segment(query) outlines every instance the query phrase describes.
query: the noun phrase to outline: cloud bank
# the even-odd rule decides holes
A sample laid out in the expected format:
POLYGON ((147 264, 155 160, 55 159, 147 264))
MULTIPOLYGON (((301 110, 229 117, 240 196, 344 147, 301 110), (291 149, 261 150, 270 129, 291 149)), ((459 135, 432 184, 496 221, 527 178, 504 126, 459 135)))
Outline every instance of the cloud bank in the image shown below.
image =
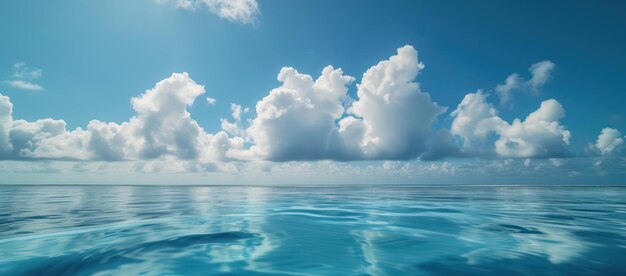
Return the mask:
MULTIPOLYGON (((186 73, 176 73, 156 83, 154 87, 131 99, 134 116, 121 123, 92 120, 85 128, 67 129, 66 121, 48 118, 32 122, 12 118, 13 105, 7 96, 0 96, 0 158, 7 160, 133 161, 144 170, 147 161, 176 163, 187 170, 238 170, 230 161, 276 162, 329 160, 342 161, 375 160, 435 160, 449 157, 462 158, 520 158, 530 165, 530 158, 555 158, 568 156, 571 134, 560 120, 566 115, 563 106, 555 99, 543 100, 536 110, 525 117, 508 122, 499 116, 496 107, 488 101, 488 95, 480 90, 466 95, 454 110, 449 113, 451 124, 449 128, 434 128, 448 108, 436 104, 429 93, 423 91, 416 79, 425 65, 419 61, 418 52, 410 45, 398 49, 394 55, 375 64, 364 73, 359 80, 330 65, 324 68, 316 79, 291 67, 282 67, 276 79, 281 83, 258 102, 252 111, 237 104, 231 104, 231 119, 221 118, 221 132, 207 133, 187 110, 206 90, 186 73), (352 98, 347 91, 356 84, 356 97, 352 98)), ((617 130, 605 128, 594 146, 603 154, 619 151, 624 139, 617 130)), ((531 66, 532 78, 524 83, 538 88, 547 81, 554 64, 544 61, 531 66)), ((205 94, 204 99, 211 105, 217 102, 205 94)), ((441 165, 450 172, 450 165, 441 165)))

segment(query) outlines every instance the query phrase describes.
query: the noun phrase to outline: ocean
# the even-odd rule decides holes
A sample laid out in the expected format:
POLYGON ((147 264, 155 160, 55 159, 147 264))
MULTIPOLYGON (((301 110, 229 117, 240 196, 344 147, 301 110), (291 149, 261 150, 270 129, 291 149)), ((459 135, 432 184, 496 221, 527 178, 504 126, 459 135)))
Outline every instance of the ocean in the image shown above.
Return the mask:
POLYGON ((319 187, 249 186, 0 186, 0 275, 196 275, 219 274, 252 275, 475 275, 519 275, 626 274, 626 186, 390 186, 381 184, 376 186, 323 186, 319 187))

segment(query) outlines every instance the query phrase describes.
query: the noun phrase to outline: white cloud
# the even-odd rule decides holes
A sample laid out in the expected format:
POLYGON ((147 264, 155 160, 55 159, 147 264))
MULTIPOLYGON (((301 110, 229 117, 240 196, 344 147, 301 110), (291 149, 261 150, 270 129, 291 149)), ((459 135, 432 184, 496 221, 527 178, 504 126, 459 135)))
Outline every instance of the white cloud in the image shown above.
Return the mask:
POLYGON ((425 144, 432 132, 430 127, 436 118, 446 110, 432 101, 429 94, 421 91, 419 84, 414 81, 420 70, 424 68, 423 64, 418 61, 417 51, 411 46, 405 46, 397 50, 397 55, 381 62, 367 70, 358 86, 358 99, 351 104, 350 111, 357 119, 344 119, 344 131, 358 132, 362 137, 346 136, 352 141, 358 141, 365 158, 372 159, 403 159, 414 158, 427 151, 425 144))
POLYGON ((217 101, 216 99, 210 97, 206 97, 207 104, 210 105, 215 105, 217 101))
POLYGON ((11 86, 20 89, 35 91, 43 91, 44 89, 41 85, 22 80, 10 80, 6 82, 11 86))
POLYGON ((533 160, 526 158, 528 159, 524 159, 523 163, 524 167, 529 167, 531 165, 532 161, 533 160))
POLYGON ((521 88, 526 81, 517 74, 518 73, 513 73, 506 78, 504 84, 500 84, 496 86, 496 93, 499 95, 501 104, 505 104, 510 102, 512 97, 511 92, 521 88))
MULTIPOLYGON (((242 137, 242 140, 245 136, 245 131, 242 124, 242 120, 241 116, 242 112, 242 107, 237 104, 231 103, 231 115, 234 121, 232 123, 227 119, 223 118, 220 120, 221 124, 221 129, 227 133, 234 136, 238 137, 242 137)), ((244 111, 245 113, 245 108, 244 111)))
POLYGON ((565 162, 565 160, 564 159, 554 158, 550 158, 549 161, 552 166, 557 167, 562 167, 565 162))
POLYGON ((534 64, 528 69, 531 73, 532 77, 528 82, 532 89, 539 89, 550 80, 552 72, 555 68, 555 64, 549 60, 545 60, 534 64))
POLYGON ((187 109, 197 97, 205 93, 203 86, 197 84, 185 73, 175 74, 157 83, 155 87, 130 100, 137 115, 120 124, 95 120, 90 121, 86 131, 80 128, 70 131, 66 130, 66 123, 62 120, 44 119, 33 122, 11 119, 12 106, 7 96, 0 97, 0 123, 0 144, 5 151, 9 150, 10 154, 4 154, 4 159, 42 158, 49 159, 100 160, 110 161, 123 160, 146 160, 173 157, 177 160, 193 160, 206 164, 219 160, 226 160, 232 151, 240 150, 243 146, 242 138, 229 138, 227 134, 222 132, 215 135, 207 134, 191 117, 187 109))
POLYGON ((22 62, 18 62, 13 65, 13 77, 17 79, 36 79, 42 76, 42 70, 38 68, 32 68, 27 67, 26 63, 22 62))
POLYGON ((467 153, 474 154, 487 154, 493 151, 491 146, 485 147, 488 143, 487 138, 490 133, 498 133, 508 124, 498 116, 495 108, 490 104, 486 102, 487 95, 480 90, 475 93, 471 93, 467 94, 458 106, 450 115, 453 119, 451 126, 451 133, 460 136, 462 139, 463 150, 467 153))
MULTIPOLYGON (((87 141, 89 133, 79 128, 72 131, 67 131, 65 127, 65 122, 59 119, 59 128, 57 133, 44 138, 42 136, 40 140, 32 140, 28 142, 36 142, 35 146, 31 148, 26 148, 21 151, 19 155, 33 158, 54 159, 70 159, 86 160, 91 157, 91 153, 86 150, 87 146, 87 141)), ((34 138, 40 138, 38 135, 42 134, 41 128, 34 138)))
POLYGON ((621 151, 624 142, 624 138, 625 138, 619 130, 611 128, 603 128, 595 143, 595 147, 599 150, 602 155, 606 155, 614 153, 621 151))
POLYGON ((190 0, 176 0, 175 2, 175 6, 178 8, 189 10, 195 10, 194 1, 190 0))
POLYGON ((421 91, 418 83, 413 82, 418 73, 424 66, 418 60, 416 50, 409 45, 398 49, 397 55, 381 62, 367 70, 358 86, 358 99, 350 99, 347 94, 348 86, 355 78, 343 75, 342 70, 329 66, 323 69, 321 76, 316 80, 291 68, 283 68, 277 78, 284 83, 256 104, 257 117, 253 119, 247 133, 254 143, 251 149, 261 157, 274 161, 331 159, 337 160, 382 159, 407 159, 417 157, 427 152, 426 143, 430 140, 432 133, 431 126, 437 116, 444 112, 444 108, 431 101, 430 95, 421 91))
POLYGON ((430 172, 446 175, 455 175, 457 170, 457 167, 446 161, 441 164, 433 163, 431 165, 428 169, 430 172))
POLYGON ((254 0, 202 0, 203 3, 208 7, 210 11, 216 14, 222 18, 232 21, 239 21, 245 23, 252 23, 258 13, 258 3, 254 0))
POLYGON ((495 149, 495 153, 502 157, 517 157, 521 158, 536 157, 559 157, 567 154, 566 146, 568 145, 571 134, 565 127, 560 124, 559 120, 565 116, 565 112, 560 103, 553 99, 542 102, 540 108, 528 115, 524 121, 516 119, 510 124, 498 117, 494 107, 486 102, 486 96, 480 91, 467 95, 451 115, 454 119, 452 123, 451 132, 462 138, 464 150, 471 155, 480 154, 490 154, 495 149), (490 133, 497 135, 494 148, 491 146, 493 142, 487 138, 490 133))
POLYGON ((139 138, 137 145, 138 153, 142 158, 156 158, 163 154, 171 154, 183 159, 192 159, 198 157, 202 144, 206 138, 202 129, 186 110, 194 101, 196 97, 204 93, 204 87, 195 83, 185 72, 181 74, 172 74, 172 76, 157 83, 154 88, 137 97, 133 97, 131 101, 133 108, 139 115, 130 119, 129 126, 139 138))
POLYGON ((84 158, 88 155, 83 146, 84 144, 81 139, 85 139, 85 132, 80 129, 72 132, 67 132, 65 121, 47 118, 31 122, 23 120, 13 120, 9 135, 12 146, 12 158, 39 158, 48 159, 52 158, 57 159, 79 159, 84 158))
POLYGON ((341 118, 344 111, 343 102, 347 97, 347 85, 353 81, 352 77, 343 75, 342 70, 327 65, 320 77, 314 81, 311 76, 303 74, 292 68, 288 67, 282 68, 277 79, 282 82, 281 86, 270 91, 269 95, 260 100, 256 106, 257 116, 251 121, 251 125, 246 131, 247 135, 251 138, 254 144, 251 148, 252 152, 261 158, 278 161, 297 160, 332 159, 335 154, 342 155, 341 149, 339 149, 338 132, 335 121, 341 118))
POLYGON ((259 8, 256 0, 157 0, 158 3, 173 3, 177 8, 194 11, 201 8, 205 8, 210 12, 217 15, 221 18, 231 21, 236 21, 244 23, 254 23, 255 20, 259 13, 259 8))
POLYGON ((37 91, 42 91, 45 89, 40 85, 31 81, 42 76, 42 70, 38 68, 32 68, 27 67, 26 63, 22 62, 18 62, 13 65, 13 80, 7 80, 6 83, 15 88, 26 90, 37 91))
POLYGON ((12 151, 12 147, 11 142, 9 138, 9 133, 12 126, 13 119, 12 116, 12 110, 13 106, 8 97, 0 94, 0 157, 7 155, 12 151))
POLYGON ((512 100, 512 93, 515 91, 520 91, 527 90, 535 92, 549 81, 553 70, 554 70, 555 64, 549 60, 545 60, 534 64, 529 68, 532 77, 530 80, 526 80, 516 73, 511 74, 506 78, 505 83, 496 86, 496 92, 500 98, 500 103, 504 105, 508 103, 512 100))
POLYGON ((242 111, 241 106, 233 103, 231 103, 231 114, 235 121, 240 122, 241 120, 241 115, 242 111))
POLYGON ((531 157, 559 157, 567 154, 566 146, 568 145, 571 134, 564 126, 560 124, 559 120, 565 116, 565 112, 560 103, 553 99, 542 102, 540 108, 527 116, 525 120, 515 119, 512 124, 505 126, 500 132, 500 137, 496 142, 496 152, 503 157, 518 157, 522 158, 531 157))
POLYGON ((126 159, 130 154, 127 146, 127 142, 132 134, 128 123, 124 123, 120 125, 113 123, 107 123, 96 120, 91 120, 88 125, 87 130, 89 134, 88 143, 89 148, 93 154, 93 158, 97 160, 113 161, 126 159))

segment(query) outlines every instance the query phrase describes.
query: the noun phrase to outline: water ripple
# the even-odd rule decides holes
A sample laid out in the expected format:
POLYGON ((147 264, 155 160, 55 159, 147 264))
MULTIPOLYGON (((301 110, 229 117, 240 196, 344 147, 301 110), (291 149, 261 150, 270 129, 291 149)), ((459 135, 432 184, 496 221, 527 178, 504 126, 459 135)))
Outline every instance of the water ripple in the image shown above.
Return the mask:
POLYGON ((622 187, 327 187, 151 187, 128 186, 0 186, 0 274, 5 275, 215 274, 298 275, 482 274, 563 274, 626 274, 626 188, 622 187))

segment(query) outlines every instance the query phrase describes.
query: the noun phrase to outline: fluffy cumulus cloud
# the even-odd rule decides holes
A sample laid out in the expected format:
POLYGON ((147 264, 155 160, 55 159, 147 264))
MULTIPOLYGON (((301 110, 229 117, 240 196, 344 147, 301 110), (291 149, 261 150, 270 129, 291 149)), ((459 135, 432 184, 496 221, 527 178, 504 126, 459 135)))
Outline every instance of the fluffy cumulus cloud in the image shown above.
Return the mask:
POLYGON ((256 106, 256 115, 246 132, 253 142, 252 151, 263 158, 276 161, 297 160, 338 159, 347 157, 340 145, 340 140, 338 128, 335 122, 344 114, 344 103, 347 99, 347 86, 355 79, 344 75, 341 69, 328 66, 322 72, 321 76, 316 80, 308 75, 299 73, 295 68, 286 67, 281 69, 278 78, 282 85, 270 91, 269 95, 260 100, 256 106))
POLYGON ((499 133, 508 124, 498 116, 495 108, 486 101, 487 95, 480 91, 474 93, 470 93, 466 95, 458 106, 451 114, 453 118, 450 131, 457 136, 461 137, 463 150, 469 154, 488 154, 493 151, 488 142, 488 135, 495 133, 499 133))
POLYGON ((406 159, 415 157, 426 151, 425 144, 430 137, 432 124, 439 115, 447 110, 433 102, 429 94, 421 91, 418 83, 413 81, 424 65, 418 61, 417 51, 411 46, 406 46, 398 49, 397 55, 381 62, 367 70, 358 86, 358 99, 354 102, 349 110, 354 119, 343 119, 341 123, 344 130, 352 134, 359 131, 362 133, 361 137, 352 135, 349 139, 359 142, 364 155, 369 158, 376 159, 406 159))
POLYGON ((221 18, 233 21, 237 21, 245 23, 253 23, 259 12, 258 4, 256 0, 158 0, 159 3, 173 3, 178 8, 195 11, 194 10, 205 8, 212 13, 217 15, 221 18))
POLYGON ((66 131, 66 123, 62 120, 44 119, 33 122, 29 122, 24 120, 14 120, 12 116, 13 106, 8 96, 0 95, 0 159, 46 158, 77 158, 85 155, 80 151, 80 147, 75 147, 71 144, 76 142, 81 143, 78 138, 85 133, 79 129, 71 133, 66 131))
POLYGON ((197 96, 205 93, 204 87, 197 84, 184 72, 183 74, 174 74, 170 77, 157 83, 154 88, 137 97, 131 99, 132 106, 138 115, 130 120, 128 125, 133 130, 131 134, 138 138, 134 147, 141 158, 155 158, 165 154, 170 154, 182 159, 193 159, 199 156, 201 149, 201 145, 205 142, 206 138, 202 129, 186 110, 194 101, 197 96))
POLYGON ((526 158, 531 157, 561 157, 567 155, 567 148, 571 134, 559 121, 566 115, 563 107, 554 99, 544 101, 538 109, 527 116, 524 120, 516 119, 511 123, 506 122, 498 116, 495 108, 486 101, 486 95, 480 91, 466 95, 455 111, 450 114, 453 118, 451 129, 452 133, 462 138, 463 147, 466 153, 472 155, 489 155, 496 154, 502 157, 526 158))
POLYGON ((540 108, 528 115, 525 120, 515 119, 512 124, 505 126, 500 132, 500 137, 496 142, 496 152, 502 156, 507 157, 559 157, 567 155, 567 146, 569 142, 571 134, 559 121, 565 116, 565 112, 561 104, 553 99, 542 101, 540 108))
POLYGON ((17 120, 13 122, 10 132, 10 137, 13 147, 13 158, 44 159, 85 159, 89 157, 89 153, 84 150, 84 146, 87 133, 79 128, 73 131, 67 131, 65 121, 61 120, 56 120, 47 118, 31 122, 23 120, 17 120))
POLYGON ((157 83, 153 88, 130 100, 137 115, 120 124, 95 120, 90 121, 85 131, 80 128, 70 131, 66 129, 66 124, 63 120, 45 119, 30 122, 22 120, 12 120, 12 106, 7 96, 0 97, 0 144, 3 150, 5 159, 58 159, 115 161, 130 160, 149 160, 168 157, 183 161, 188 160, 203 163, 209 163, 219 160, 226 160, 231 151, 244 147, 241 138, 231 138, 222 131, 214 135, 206 133, 190 115, 187 109, 197 97, 205 93, 204 87, 196 83, 185 73, 175 74, 157 83))
POLYGON ((534 64, 529 68, 531 75, 531 79, 527 80, 523 78, 517 73, 513 73, 506 78, 504 83, 496 86, 496 92, 500 98, 500 103, 504 105, 510 102, 512 98, 512 93, 516 91, 528 91, 535 92, 550 80, 552 72, 555 68, 555 64, 549 60, 545 60, 534 64))
POLYGON ((624 138, 625 138, 619 130, 611 128, 603 128, 596 141, 594 145, 597 150, 603 155, 608 155, 619 152, 622 150, 624 143, 624 138))
POLYGON ((426 144, 432 135, 431 126, 437 116, 444 112, 445 108, 439 106, 431 100, 430 95, 421 91, 418 83, 413 81, 424 66, 418 60, 417 51, 410 45, 398 49, 397 53, 388 60, 382 61, 365 72, 357 89, 358 99, 352 99, 347 95, 348 85, 354 81, 353 77, 344 75, 342 70, 329 66, 323 69, 320 77, 315 80, 310 76, 288 67, 282 69, 278 76, 281 86, 273 90, 256 105, 257 116, 246 132, 254 143, 252 150, 260 156, 273 161, 330 159, 337 160, 378 159, 407 159, 416 157, 427 151, 426 144))

